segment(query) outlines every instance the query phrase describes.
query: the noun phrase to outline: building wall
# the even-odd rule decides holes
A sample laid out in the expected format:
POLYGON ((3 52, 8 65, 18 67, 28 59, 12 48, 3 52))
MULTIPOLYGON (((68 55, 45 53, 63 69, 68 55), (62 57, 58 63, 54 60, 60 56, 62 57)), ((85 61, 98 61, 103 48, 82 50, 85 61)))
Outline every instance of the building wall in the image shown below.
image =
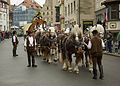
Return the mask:
POLYGON ((37 10, 32 8, 28 8, 25 6, 21 4, 21 5, 18 6, 14 9, 13 14, 13 25, 20 26, 24 25, 24 22, 26 25, 26 21, 28 23, 31 23, 33 18, 37 13, 37 10))
POLYGON ((105 18, 105 14, 106 8, 104 5, 101 4, 106 0, 95 0, 95 4, 96 2, 95 6, 96 18, 97 22, 99 19, 99 21, 104 22, 105 18))
POLYGON ((95 0, 96 5, 95 6, 95 11, 97 11, 105 8, 105 6, 100 3, 102 3, 106 0, 95 0))
POLYGON ((107 6, 108 11, 108 15, 107 28, 108 31, 114 32, 118 33, 116 32, 120 31, 120 4, 118 3, 113 3, 115 4, 111 4, 107 6))
POLYGON ((120 32, 120 3, 119 5, 120 1, 120 0, 116 0, 113 2, 110 1, 112 0, 96 0, 96 9, 95 7, 96 11, 96 17, 98 21, 98 19, 103 22, 106 32, 110 31, 113 35, 113 38, 115 39, 118 37, 116 37, 118 32, 120 32), (104 1, 109 1, 109 3, 105 3, 103 4, 104 1), (101 4, 102 2, 102 6, 101 4))
POLYGON ((0 1, 0 30, 3 31, 8 31, 9 29, 9 5, 7 1, 8 0, 4 0, 4 2, 0 1))
POLYGON ((67 27, 71 27, 71 24, 74 24, 75 21, 78 25, 79 23, 79 21, 83 30, 83 21, 92 21, 94 25, 95 21, 95 0, 70 0, 65 0, 65 22, 67 26, 67 27), (79 7, 79 1, 80 1, 80 10, 79 7), (75 6, 74 4, 75 2, 75 6))
POLYGON ((53 13, 54 15, 53 6, 54 8, 53 4, 53 0, 46 0, 45 4, 43 6, 42 10, 43 18, 47 23, 49 25, 53 24, 54 20, 54 18, 53 20, 54 16, 53 13))

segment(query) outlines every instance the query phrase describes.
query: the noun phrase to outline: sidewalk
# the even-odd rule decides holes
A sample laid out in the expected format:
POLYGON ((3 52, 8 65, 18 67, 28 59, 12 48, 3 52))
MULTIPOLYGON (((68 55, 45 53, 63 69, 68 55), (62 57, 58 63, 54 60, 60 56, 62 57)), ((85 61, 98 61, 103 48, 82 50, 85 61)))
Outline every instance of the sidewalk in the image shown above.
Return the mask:
POLYGON ((104 51, 104 54, 113 56, 120 57, 120 54, 116 53, 111 53, 104 51))

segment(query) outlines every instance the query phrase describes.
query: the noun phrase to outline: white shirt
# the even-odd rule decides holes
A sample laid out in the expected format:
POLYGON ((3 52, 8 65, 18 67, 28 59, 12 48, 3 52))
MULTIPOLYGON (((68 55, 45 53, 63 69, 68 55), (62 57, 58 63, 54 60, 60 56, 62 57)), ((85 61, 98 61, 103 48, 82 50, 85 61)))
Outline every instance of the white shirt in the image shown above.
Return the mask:
MULTIPOLYGON (((33 37, 32 36, 30 37, 29 35, 28 39, 30 43, 29 46, 34 46, 33 41, 33 37)), ((26 48, 27 44, 27 39, 25 39, 24 47, 25 46, 26 48)), ((35 46, 36 44, 36 39, 35 41, 35 46)))
POLYGON ((16 36, 13 36, 13 42, 16 42, 16 36))
MULTIPOLYGON (((90 48, 91 50, 92 45, 91 41, 90 40, 87 46, 89 50, 90 48)), ((102 47, 105 48, 105 45, 102 39, 101 38, 102 43, 102 47)))

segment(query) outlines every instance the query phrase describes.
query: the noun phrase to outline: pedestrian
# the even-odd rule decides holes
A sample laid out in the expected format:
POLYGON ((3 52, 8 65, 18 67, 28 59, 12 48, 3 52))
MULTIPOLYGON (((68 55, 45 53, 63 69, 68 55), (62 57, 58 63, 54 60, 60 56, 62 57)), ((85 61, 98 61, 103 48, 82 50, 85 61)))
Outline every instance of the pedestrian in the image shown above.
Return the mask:
POLYGON ((12 41, 13 47, 13 57, 15 57, 19 55, 17 54, 16 53, 17 47, 19 42, 17 36, 17 32, 15 31, 13 31, 12 41))
POLYGON ((34 67, 37 67, 37 65, 35 65, 35 57, 34 56, 36 52, 36 41, 33 35, 33 32, 30 32, 29 30, 28 35, 25 40, 24 47, 25 47, 25 51, 27 51, 28 60, 28 64, 27 67, 32 67, 30 66, 34 67), (31 63, 31 59, 32 61, 32 66, 31 63))
POLYGON ((0 29, 0 44, 2 40, 2 34, 0 29))
POLYGON ((103 40, 102 40, 98 34, 99 34, 97 30, 95 30, 91 33, 93 34, 93 38, 89 41, 88 45, 87 45, 90 50, 92 58, 93 66, 93 79, 97 79, 97 64, 99 69, 100 74, 99 79, 103 79, 104 75, 103 77, 103 71, 102 58, 103 52, 102 54, 103 50, 103 47, 105 47, 103 40))
POLYGON ((113 37, 111 32, 109 32, 107 36, 107 48, 109 53, 112 53, 112 45, 113 37))
POLYGON ((115 53, 118 53, 118 41, 116 39, 114 43, 115 53))

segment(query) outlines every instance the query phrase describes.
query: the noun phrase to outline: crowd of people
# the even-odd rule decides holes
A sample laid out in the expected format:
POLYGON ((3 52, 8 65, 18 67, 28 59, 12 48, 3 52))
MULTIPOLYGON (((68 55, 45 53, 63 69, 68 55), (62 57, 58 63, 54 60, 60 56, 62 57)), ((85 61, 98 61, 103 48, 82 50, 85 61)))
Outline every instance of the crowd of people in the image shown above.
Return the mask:
POLYGON ((0 29, 0 43, 5 39, 9 39, 11 35, 11 32, 7 31, 1 31, 0 29))
POLYGON ((105 40, 106 48, 105 50, 107 51, 105 52, 112 53, 120 54, 120 41, 116 38, 118 37, 113 37, 113 34, 111 32, 107 32, 105 40))

